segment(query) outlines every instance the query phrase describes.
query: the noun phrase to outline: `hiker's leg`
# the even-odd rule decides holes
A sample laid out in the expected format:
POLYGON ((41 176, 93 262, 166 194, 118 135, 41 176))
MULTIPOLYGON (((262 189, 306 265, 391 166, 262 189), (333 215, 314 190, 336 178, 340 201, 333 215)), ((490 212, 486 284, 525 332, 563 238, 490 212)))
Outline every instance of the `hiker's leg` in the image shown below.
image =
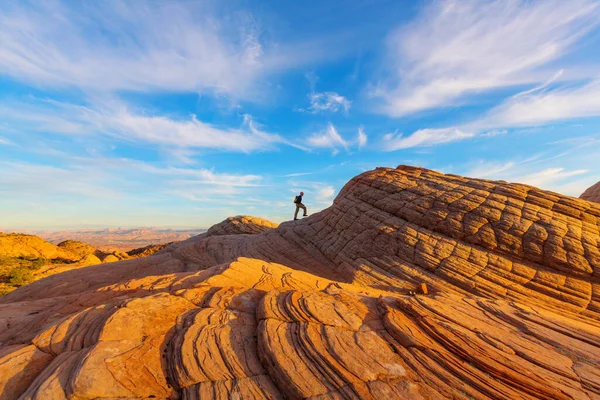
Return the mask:
POLYGON ((294 216, 294 219, 297 219, 298 212, 300 208, 300 205, 298 204, 296 204, 296 208, 294 216))
POLYGON ((299 207, 303 209, 304 213, 304 216, 308 215, 307 214, 307 208, 302 204, 300 204, 299 207))

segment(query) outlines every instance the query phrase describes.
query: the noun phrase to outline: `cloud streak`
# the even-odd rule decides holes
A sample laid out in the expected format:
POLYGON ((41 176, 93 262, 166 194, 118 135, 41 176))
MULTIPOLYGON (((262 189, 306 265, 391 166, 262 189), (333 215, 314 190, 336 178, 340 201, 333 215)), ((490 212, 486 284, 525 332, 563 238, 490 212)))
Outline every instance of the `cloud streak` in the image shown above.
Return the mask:
POLYGON ((93 106, 86 106, 47 100, 40 100, 28 103, 0 104, 0 117, 22 130, 26 129, 41 132, 50 132, 73 135, 101 134, 128 141, 138 141, 177 148, 204 148, 237 152, 248 152, 268 149, 278 144, 295 145, 278 135, 264 132, 259 129, 249 115, 245 115, 239 128, 223 128, 201 121, 194 115, 184 118, 172 118, 161 115, 153 115, 146 112, 139 112, 120 102, 106 101, 93 106))
POLYGON ((565 55, 576 42, 600 21, 597 2, 585 0, 563 1, 559 0, 537 1, 520 0, 487 2, 468 1, 438 1, 425 8, 415 21, 394 31, 388 38, 385 61, 390 79, 384 79, 372 89, 372 94, 382 100, 384 113, 395 117, 465 101, 466 96, 497 88, 543 82, 543 75, 537 69, 565 55))
POLYGON ((308 42, 281 43, 273 39, 264 41, 261 26, 250 13, 241 9, 224 19, 218 4, 207 2, 156 2, 140 4, 114 0, 80 3, 59 0, 46 2, 10 2, 0 7, 0 73, 27 83, 61 89, 75 87, 90 92, 142 91, 198 92, 254 101, 264 96, 267 86, 263 84, 272 74, 303 66, 309 63, 335 56, 340 51, 330 51, 332 44, 325 39, 308 42))
POLYGON ((386 144, 389 150, 395 150, 416 147, 432 146, 477 137, 491 137, 506 134, 506 129, 539 126, 581 118, 600 116, 600 79, 577 85, 563 85, 551 88, 546 84, 536 88, 519 93, 507 99, 497 106, 489 110, 481 117, 463 125, 453 127, 434 129, 421 129, 406 137, 388 137, 386 144))
POLYGON ((424 147, 447 143, 472 137, 475 135, 469 132, 464 131, 458 128, 443 128, 441 129, 421 129, 406 137, 401 134, 389 134, 384 137, 383 148, 387 151, 392 151, 416 147, 424 147))
POLYGON ((300 111, 315 114, 327 112, 333 113, 342 112, 347 114, 351 106, 351 102, 345 97, 335 92, 329 92, 317 93, 313 92, 308 95, 311 105, 305 109, 300 109, 300 111))
POLYGON ((310 146, 316 148, 330 148, 333 150, 333 154, 338 154, 340 147, 348 151, 348 143, 341 136, 331 122, 323 132, 315 133, 309 137, 307 141, 310 146))

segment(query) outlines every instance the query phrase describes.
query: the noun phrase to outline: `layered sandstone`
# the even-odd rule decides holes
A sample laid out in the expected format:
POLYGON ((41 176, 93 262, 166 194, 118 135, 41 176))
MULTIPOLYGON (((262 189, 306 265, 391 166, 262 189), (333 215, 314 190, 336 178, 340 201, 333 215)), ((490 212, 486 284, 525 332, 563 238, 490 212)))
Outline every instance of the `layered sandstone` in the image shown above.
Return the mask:
POLYGON ((580 197, 580 198, 588 201, 592 201, 598 203, 600 203, 600 182, 599 182, 594 185, 588 188, 580 197))
POLYGON ((170 247, 151 257, 89 267, 55 275, 20 289, 0 299, 0 398, 96 398, 293 398, 330 399, 354 398, 457 399, 587 399, 600 397, 600 205, 523 185, 464 178, 401 165, 398 169, 381 168, 356 176, 342 190, 330 208, 300 221, 284 223, 253 234, 243 220, 231 231, 219 228, 170 247))

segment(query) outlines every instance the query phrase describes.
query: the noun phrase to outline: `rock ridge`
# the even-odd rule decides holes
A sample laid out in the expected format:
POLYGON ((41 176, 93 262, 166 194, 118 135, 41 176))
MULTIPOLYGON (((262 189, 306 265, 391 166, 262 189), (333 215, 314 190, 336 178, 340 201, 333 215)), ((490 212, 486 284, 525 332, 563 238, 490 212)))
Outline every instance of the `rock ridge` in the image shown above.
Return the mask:
POLYGON ((344 186, 330 208, 299 221, 276 224, 252 217, 233 217, 198 236, 170 246, 150 257, 88 267, 41 279, 0 299, 0 398, 184 398, 403 399, 579 399, 600 398, 600 205, 519 184, 466 178, 408 166, 373 169, 354 178, 344 186), (428 289, 427 296, 417 289, 424 283, 428 289))

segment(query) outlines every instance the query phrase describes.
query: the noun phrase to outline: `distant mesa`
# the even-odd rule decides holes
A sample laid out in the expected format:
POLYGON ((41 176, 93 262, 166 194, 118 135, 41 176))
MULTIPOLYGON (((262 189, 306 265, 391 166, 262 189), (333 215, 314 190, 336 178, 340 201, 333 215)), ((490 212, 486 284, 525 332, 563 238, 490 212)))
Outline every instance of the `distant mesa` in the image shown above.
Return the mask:
POLYGON ((60 243, 66 241, 79 241, 91 246, 98 250, 107 253, 111 253, 116 250, 125 252, 151 245, 158 245, 177 241, 181 241, 205 232, 205 230, 197 229, 183 229, 175 230, 167 228, 136 228, 132 229, 112 228, 96 230, 92 229, 80 230, 54 231, 37 231, 33 233, 52 243, 60 243))
POLYGON ((248 399, 600 399, 600 204, 565 196, 524 185, 447 175, 421 168, 402 166, 366 171, 348 182, 329 208, 301 220, 275 224, 258 218, 239 216, 221 222, 198 236, 167 246, 152 256, 71 270, 28 284, 0 298, 0 394, 6 399, 114 399, 119 398, 248 399))
POLYGON ((592 201, 598 203, 600 203, 600 182, 599 182, 587 189, 580 197, 580 198, 588 201, 592 201))

